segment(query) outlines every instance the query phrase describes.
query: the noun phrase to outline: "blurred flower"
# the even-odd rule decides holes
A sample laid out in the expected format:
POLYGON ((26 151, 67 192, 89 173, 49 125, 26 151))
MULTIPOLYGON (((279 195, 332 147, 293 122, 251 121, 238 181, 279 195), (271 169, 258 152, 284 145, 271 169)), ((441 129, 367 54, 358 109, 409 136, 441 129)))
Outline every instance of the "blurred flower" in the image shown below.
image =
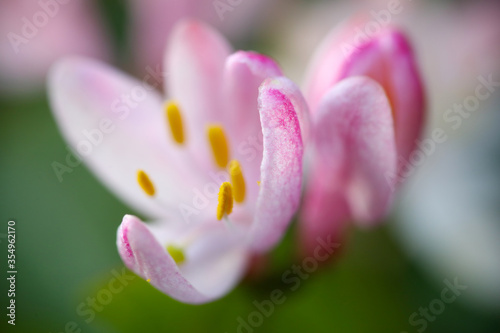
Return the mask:
POLYGON ((271 1, 255 0, 250 1, 232 0, 129 0, 132 23, 131 38, 131 43, 134 59, 138 68, 143 72, 146 67, 153 67, 162 63, 162 59, 169 34, 176 23, 181 19, 185 17, 197 18, 214 26, 226 36, 233 39, 240 39, 254 29, 259 26, 257 18, 264 16, 263 8, 265 4, 268 8, 275 0, 271 1))
POLYGON ((412 42, 422 75, 425 79, 428 109, 426 124, 442 124, 442 113, 454 102, 475 88, 477 76, 499 73, 500 43, 500 2, 492 0, 481 0, 460 2, 427 0, 406 2, 400 1, 400 6, 388 13, 389 4, 397 2, 382 0, 358 1, 321 1, 310 3, 299 2, 284 7, 286 20, 274 20, 271 32, 274 39, 280 38, 280 43, 273 44, 274 49, 270 51, 271 55, 279 60, 287 76, 299 82, 303 82, 304 78, 303 64, 311 57, 316 45, 322 40, 333 24, 338 24, 354 14, 370 17, 370 27, 365 27, 367 31, 376 29, 375 22, 381 29, 391 25, 400 27, 412 42))
POLYGON ((222 37, 210 28, 195 21, 182 21, 173 31, 166 57, 167 87, 171 101, 164 103, 163 98, 144 82, 138 82, 103 65, 89 60, 70 59, 57 64, 50 78, 50 95, 55 116, 65 137, 84 157, 91 169, 120 196, 156 221, 153 225, 145 225, 138 218, 126 215, 119 229, 117 242, 120 255, 127 266, 160 290, 178 300, 189 303, 203 303, 220 297, 229 291, 242 275, 252 254, 266 252, 280 240, 299 204, 302 178, 303 141, 307 135, 304 120, 307 106, 298 88, 282 75, 274 60, 256 53, 239 51, 230 55, 230 47, 222 37))
POLYGON ((306 190, 301 218, 301 235, 306 252, 313 251, 315 239, 321 235, 331 234, 338 238, 349 220, 361 226, 374 225, 384 217, 390 209, 399 171, 407 160, 412 152, 422 129, 424 112, 424 97, 419 75, 409 43, 402 33, 392 28, 383 29, 372 35, 360 34, 361 30, 369 21, 365 19, 353 19, 332 32, 318 49, 311 63, 305 87, 305 95, 311 109, 312 121, 311 127, 315 135, 312 144, 310 177, 306 190))
MULTIPOLYGON (((18 94, 39 90, 45 81, 48 69, 59 58, 71 55, 79 55, 108 60, 111 52, 107 31, 94 7, 93 1, 75 0, 71 1, 47 0, 34 1, 28 0, 11 1, 0 2, 0 31, 5 37, 0 43, 0 92, 18 94)), ((237 40, 248 34, 250 28, 258 26, 256 18, 264 4, 262 0, 245 1, 209 0, 141 0, 129 0, 129 10, 132 23, 129 33, 131 39, 130 44, 134 60, 141 73, 146 73, 148 68, 156 69, 161 64, 167 40, 174 25, 180 20, 186 17, 194 17, 213 24, 229 36, 237 40)))
POLYGON ((0 33, 3 37, 0 42, 0 93, 24 93, 40 89, 44 83, 48 69, 59 58, 70 55, 82 55, 105 59, 109 56, 109 48, 107 40, 96 14, 92 2, 80 0, 69 1, 43 0, 39 1, 25 0, 0 1, 0 33))

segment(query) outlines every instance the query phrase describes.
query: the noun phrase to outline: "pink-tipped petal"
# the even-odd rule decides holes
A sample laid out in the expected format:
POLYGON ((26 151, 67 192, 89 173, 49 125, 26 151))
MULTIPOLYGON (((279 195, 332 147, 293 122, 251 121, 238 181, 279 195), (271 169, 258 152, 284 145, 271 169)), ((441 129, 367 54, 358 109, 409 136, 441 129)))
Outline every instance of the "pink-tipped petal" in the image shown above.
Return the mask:
POLYGON ((315 114, 322 98, 333 85, 345 78, 353 76, 368 76, 375 80, 384 88, 392 106, 395 125, 398 156, 407 159, 413 150, 422 130, 425 110, 425 98, 417 64, 411 47, 406 37, 400 32, 392 27, 386 28, 374 34, 365 34, 366 28, 370 22, 368 17, 359 16, 345 23, 334 30, 324 41, 318 49, 309 66, 305 90, 312 114, 315 114))
POLYGON ((282 74, 281 70, 274 60, 266 56, 253 52, 238 51, 230 56, 226 61, 224 79, 225 99, 230 106, 228 109, 224 118, 231 127, 230 130, 233 138, 238 142, 245 141, 249 135, 256 135, 261 132, 260 119, 258 108, 258 102, 259 88, 265 79, 281 76, 282 74))
POLYGON ((225 99, 230 107, 226 109, 226 114, 222 119, 228 131, 232 148, 232 157, 238 160, 242 166, 247 185, 247 197, 251 200, 246 200, 247 203, 255 203, 259 189, 257 181, 260 181, 260 166, 262 162, 262 132, 258 104, 259 87, 266 79, 281 76, 281 70, 274 60, 266 56, 253 52, 238 51, 227 59, 224 76, 225 99))
POLYGON ((329 33, 321 43, 315 52, 308 66, 304 90, 304 94, 309 104, 311 114, 314 115, 322 98, 339 79, 343 67, 352 53, 363 39, 355 38, 357 30, 363 27, 363 24, 367 22, 367 18, 363 16, 357 16, 340 24, 329 33))
POLYGON ((267 251, 280 240, 298 207, 300 199, 302 180, 303 139, 307 132, 307 124, 306 120, 307 108, 301 92, 290 80, 283 78, 267 79, 260 88, 259 99, 259 108, 264 141, 264 150, 261 168, 261 177, 260 190, 253 223, 250 232, 250 245, 255 251, 262 252, 267 251))
POLYGON ((167 72, 167 93, 169 97, 178 102, 184 117, 185 137, 188 148, 199 163, 201 167, 210 167, 213 163, 209 144, 207 139, 206 126, 212 123, 217 123, 225 112, 226 103, 223 99, 223 75, 226 58, 229 56, 231 49, 226 40, 219 33, 203 23, 193 20, 184 20, 177 24, 172 33, 165 57, 165 68, 167 72))
POLYGON ((400 32, 393 30, 387 30, 374 39, 359 48, 348 61, 342 71, 339 79, 360 75, 371 77, 384 87, 392 107, 395 121, 396 141, 399 156, 407 160, 414 148, 423 128, 425 104, 422 84, 410 44, 405 36, 400 32))
POLYGON ((167 224, 154 228, 148 227, 134 216, 126 215, 117 232, 117 244, 119 253, 127 267, 146 280, 150 278, 150 283, 157 289, 175 299, 184 303, 197 304, 209 302, 221 297, 230 291, 237 283, 244 273, 247 263, 247 254, 238 237, 227 234, 232 232, 219 223, 209 229, 205 229, 185 250, 185 262, 178 265, 167 251, 165 241, 175 241, 175 237, 179 237, 179 228, 170 232, 161 229, 170 228, 167 224))
POLYGON ((52 70, 49 79, 49 96, 55 118, 64 136, 75 152, 77 157, 68 154, 60 160, 54 162, 53 166, 61 182, 71 176, 71 172, 81 164, 80 158, 94 171, 96 175, 120 197, 128 203, 148 216, 157 217, 168 215, 172 207, 168 207, 147 196, 137 183, 137 173, 140 168, 147 173, 155 184, 157 195, 163 203, 171 203, 177 210, 176 202, 191 202, 193 196, 188 193, 193 176, 182 174, 182 169, 175 165, 176 160, 169 157, 169 139, 166 132, 161 96, 150 86, 143 82, 137 81, 99 62, 81 58, 70 58, 57 63, 52 70))
MULTIPOLYGON (((353 77, 341 81, 326 94, 319 107, 314 122, 314 155, 313 165, 315 166, 305 199, 306 206, 315 204, 307 201, 326 201, 323 197, 337 196, 339 192, 344 196, 353 220, 362 225, 372 225, 386 214, 393 197, 393 177, 386 177, 394 174, 396 169, 396 151, 392 116, 389 102, 381 86, 372 79, 365 77, 353 77)), ((338 217, 329 215, 326 208, 321 216, 314 216, 315 223, 330 223, 343 224, 338 217)), ((341 203, 338 214, 345 215, 346 210, 341 203)), ((306 215, 303 223, 308 223, 306 215)), ((341 202, 342 199, 334 201, 341 202)))

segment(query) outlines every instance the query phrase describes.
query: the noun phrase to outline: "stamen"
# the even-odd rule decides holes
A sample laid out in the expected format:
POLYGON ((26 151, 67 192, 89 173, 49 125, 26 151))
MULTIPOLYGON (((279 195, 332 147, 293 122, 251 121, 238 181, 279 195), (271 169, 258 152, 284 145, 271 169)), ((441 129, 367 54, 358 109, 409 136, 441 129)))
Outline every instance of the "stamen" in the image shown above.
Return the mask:
POLYGON ((155 194, 155 188, 149 177, 143 170, 139 170, 137 174, 137 180, 139 184, 145 193, 149 196, 154 196, 155 194))
POLYGON ((224 182, 221 186, 219 191, 217 211, 217 219, 220 220, 225 216, 231 214, 233 206, 233 197, 231 184, 228 182, 224 182))
POLYGON ((234 199, 237 203, 241 203, 245 200, 246 189, 245 180, 239 163, 237 160, 233 160, 229 165, 229 170, 234 199))
POLYGON ((227 141, 225 133, 221 125, 209 125, 207 131, 208 137, 212 150, 216 164, 221 168, 225 168, 227 166, 229 159, 229 150, 227 141))
POLYGON ((184 251, 180 248, 174 245, 168 245, 166 249, 173 259, 177 264, 182 264, 185 260, 185 258, 184 251))
POLYGON ((181 145, 185 142, 182 116, 178 104, 172 101, 170 101, 165 104, 165 111, 173 138, 177 144, 181 145))
POLYGON ((145 280, 149 283, 150 283, 151 279, 149 279, 145 280))

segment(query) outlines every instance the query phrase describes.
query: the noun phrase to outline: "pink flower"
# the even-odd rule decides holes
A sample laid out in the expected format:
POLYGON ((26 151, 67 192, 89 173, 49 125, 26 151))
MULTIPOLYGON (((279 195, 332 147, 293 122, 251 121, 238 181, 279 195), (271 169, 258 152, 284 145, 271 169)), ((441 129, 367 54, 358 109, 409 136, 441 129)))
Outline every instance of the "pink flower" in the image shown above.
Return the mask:
MULTIPOLYGON (((55 116, 64 135, 98 177, 127 202, 154 220, 153 224, 145 224, 137 217, 126 215, 118 229, 117 242, 119 253, 128 267, 163 292, 180 301, 188 303, 203 303, 222 297, 239 281, 251 255, 266 252, 280 240, 299 204, 302 179, 303 142, 306 138, 306 104, 298 88, 286 78, 273 60, 257 53, 239 51, 230 55, 230 47, 222 37, 210 28, 195 21, 182 21, 173 31, 166 56, 168 101, 146 83, 137 81, 102 64, 86 59, 68 59, 58 64, 50 75, 50 97, 55 116)), ((152 81, 148 75, 143 81, 152 81)))
POLYGON ((26 0, 12 0, 0 2, 0 33, 2 37, 0 44, 0 93, 23 93, 40 89, 46 79, 46 74, 53 62, 62 57, 76 54, 106 59, 109 55, 108 41, 102 33, 101 26, 91 2, 80 0, 68 1, 44 0, 40 1, 26 0))
POLYGON ((310 177, 306 190, 301 218, 301 234, 305 252, 314 250, 316 238, 325 234, 339 238, 349 220, 360 226, 372 226, 379 222, 387 213, 391 206, 399 172, 405 165, 400 161, 407 161, 414 148, 422 128, 424 112, 424 97, 421 83, 411 48, 405 36, 394 28, 387 28, 371 36, 360 37, 359 30, 367 21, 363 19, 355 19, 335 30, 326 39, 317 51, 310 66, 305 92, 312 114, 311 127, 313 133, 311 154, 310 177))

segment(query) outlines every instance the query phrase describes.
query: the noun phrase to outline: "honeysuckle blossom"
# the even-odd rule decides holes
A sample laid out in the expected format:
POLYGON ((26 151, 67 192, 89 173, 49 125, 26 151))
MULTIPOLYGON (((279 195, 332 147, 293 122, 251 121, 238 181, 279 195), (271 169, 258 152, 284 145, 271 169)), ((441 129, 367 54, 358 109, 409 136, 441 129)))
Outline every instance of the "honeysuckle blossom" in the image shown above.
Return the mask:
POLYGON ((51 65, 59 58, 76 54, 103 59, 107 59, 110 53, 109 42, 106 37, 92 1, 77 0, 71 1, 64 1, 46 0, 42 1, 24 0, 0 1, 0 34, 2 38, 0 42, 0 93, 25 93, 29 91, 35 91, 41 88, 46 79, 46 75, 51 65))
POLYGON ((56 65, 50 76, 50 97, 55 116, 64 135, 98 177, 128 203, 153 219, 154 223, 146 224, 136 217, 126 214, 118 230, 117 243, 120 256, 128 267, 161 291, 180 301, 188 303, 204 303, 221 297, 236 284, 244 272, 250 255, 266 252, 280 240, 299 204, 302 178, 303 143, 307 135, 307 105, 298 88, 282 74, 280 68, 272 59, 256 53, 239 51, 231 54, 231 47, 217 32, 197 21, 188 20, 178 24, 172 34, 165 57, 166 87, 168 98, 163 97, 144 82, 140 82, 95 61, 83 59, 68 59, 56 65))
POLYGON ((360 38, 358 31, 368 22, 364 19, 353 19, 330 34, 319 48, 312 60, 305 88, 305 96, 311 111, 311 130, 313 134, 309 176, 301 218, 301 233, 304 251, 312 250, 317 237, 326 234, 339 238, 347 222, 351 221, 361 226, 373 226, 386 215, 391 206, 394 190, 398 183, 399 169, 403 168, 414 148, 422 128, 424 109, 424 101, 422 88, 412 51, 405 36, 394 28, 381 29, 377 34, 360 38))

